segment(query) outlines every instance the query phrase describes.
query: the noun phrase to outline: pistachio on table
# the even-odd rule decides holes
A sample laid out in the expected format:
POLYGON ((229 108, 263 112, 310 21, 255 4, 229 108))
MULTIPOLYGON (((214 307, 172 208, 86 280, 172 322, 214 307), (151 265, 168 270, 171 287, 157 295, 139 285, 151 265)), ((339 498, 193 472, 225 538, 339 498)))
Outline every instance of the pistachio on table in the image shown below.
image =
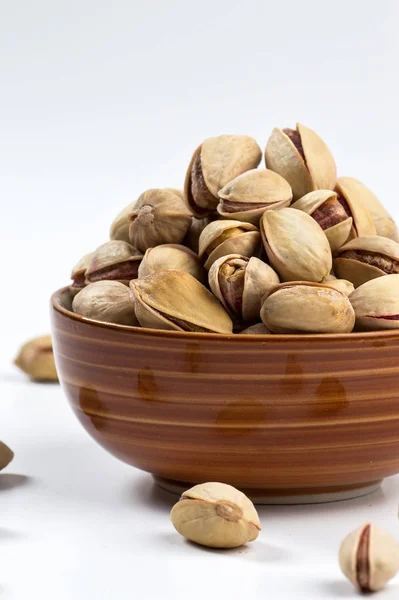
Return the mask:
POLYGON ((336 252, 334 260, 334 267, 335 271, 339 276, 352 282, 355 287, 358 287, 371 279, 383 276, 389 274, 399 274, 399 244, 388 238, 379 236, 356 237, 344 245, 336 252))
POLYGON ((294 199, 297 199, 316 189, 334 189, 336 181, 336 166, 333 158, 328 148, 322 139, 312 130, 298 123, 296 129, 286 128, 282 129, 275 128, 267 143, 265 154, 266 167, 278 173, 285 178, 292 188, 294 199))
POLYGON ((343 293, 326 285, 301 281, 281 284, 275 287, 264 301, 260 314, 264 325, 274 333, 347 333, 352 331, 355 323, 355 314, 348 297, 343 293))
POLYGON ((138 250, 129 243, 119 240, 112 240, 103 244, 94 251, 88 266, 85 272, 85 278, 86 284, 104 280, 115 280, 127 285, 131 279, 137 278, 138 269, 143 256, 138 250))
POLYGON ((29 376, 32 380, 39 381, 58 381, 58 377, 55 365, 51 335, 44 335, 32 339, 27 342, 21 347, 17 356, 14 360, 14 364, 29 376))
POLYGON ((283 281, 298 280, 319 282, 330 272, 332 265, 332 256, 330 246, 325 233, 314 219, 304 212, 291 208, 283 208, 277 211, 266 211, 261 218, 260 227, 263 243, 270 262, 283 281))
POLYGON ((132 280, 130 284, 135 300, 135 312, 140 324, 145 327, 180 331, 201 332, 232 333, 232 322, 228 314, 215 297, 196 279, 186 272, 171 270, 159 271, 141 279, 132 280))
POLYGON ((72 308, 75 313, 87 318, 105 322, 136 326, 140 324, 135 316, 134 303, 129 287, 117 281, 107 281, 103 280, 90 283, 75 296, 72 303, 72 308))
POLYGON ((10 448, 4 443, 0 440, 0 470, 4 469, 12 460, 14 456, 14 454, 10 448))
POLYGON ((73 268, 71 274, 72 283, 69 287, 72 295, 74 295, 80 291, 86 284, 85 277, 87 268, 89 265, 93 255, 93 251, 89 253, 84 255, 76 264, 73 268))
POLYGON ((209 271, 209 283, 211 290, 227 311, 238 328, 244 323, 253 323, 258 320, 263 296, 279 283, 279 277, 271 267, 256 257, 247 258, 237 254, 229 254, 218 259, 213 263, 209 271))
POLYGON ((179 501, 173 506, 170 517, 175 529, 183 536, 191 541, 204 546, 215 548, 235 548, 254 540, 258 537, 261 528, 258 514, 252 502, 240 491, 229 485, 216 482, 209 482, 195 486, 183 493, 179 501))
POLYGON ((199 258, 205 260, 204 266, 208 270, 216 260, 221 257, 230 254, 238 254, 249 257, 258 256, 261 250, 261 237, 258 228, 251 224, 233 220, 212 221, 202 232, 199 241, 199 258))
POLYGON ((356 289, 350 296, 350 300, 355 312, 356 318, 356 325, 358 329, 375 330, 399 329, 399 274, 391 274, 368 281, 356 289))
POLYGON ((367 523, 347 536, 341 545, 339 552, 339 564, 343 573, 356 587, 360 592, 367 593, 379 591, 391 579, 399 572, 399 544, 390 534, 370 523, 367 523))
POLYGON ((138 277, 142 278, 155 272, 161 270, 172 270, 185 271, 203 283, 206 281, 206 276, 205 271, 198 258, 197 254, 185 246, 176 244, 163 244, 147 250, 140 264, 138 271, 138 277))
POLYGON ((351 232, 351 237, 360 237, 376 235, 376 228, 371 215, 367 207, 364 202, 362 190, 355 182, 352 178, 341 177, 337 179, 335 190, 338 196, 339 201, 353 220, 353 224, 351 232))
POLYGON ((217 137, 207 138, 195 151, 189 165, 186 176, 184 188, 184 197, 187 205, 195 216, 200 217, 215 211, 219 201, 218 192, 229 182, 244 172, 257 167, 261 160, 262 152, 255 140, 249 136, 241 135, 221 135, 217 137))
POLYGON ((219 192, 220 201, 217 210, 222 217, 229 218, 233 218, 237 220, 251 223, 258 226, 260 218, 265 211, 269 209, 276 210, 290 205, 292 198, 292 191, 290 186, 285 179, 273 171, 266 169, 252 169, 240 175, 225 185, 219 192))

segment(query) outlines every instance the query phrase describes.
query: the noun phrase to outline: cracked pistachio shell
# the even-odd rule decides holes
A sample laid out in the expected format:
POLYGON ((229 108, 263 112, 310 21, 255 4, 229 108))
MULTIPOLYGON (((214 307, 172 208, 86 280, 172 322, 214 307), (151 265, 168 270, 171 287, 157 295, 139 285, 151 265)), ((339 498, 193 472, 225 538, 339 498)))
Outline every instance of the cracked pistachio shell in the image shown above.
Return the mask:
POLYGON ((271 334, 271 331, 262 323, 257 323, 239 332, 240 335, 260 335, 271 334))
POLYGON ((142 252, 145 252, 148 248, 167 243, 181 243, 191 224, 192 215, 184 204, 179 195, 169 189, 150 189, 143 193, 137 201, 134 208, 131 212, 130 217, 129 237, 132 244, 142 252))
POLYGON ((324 232, 314 219, 304 212, 291 208, 284 208, 277 211, 266 211, 261 218, 260 227, 263 243, 270 262, 283 281, 300 280, 306 281, 319 282, 330 272, 332 265, 332 256, 329 243, 324 232))
POLYGON ((198 254, 199 246, 199 238, 204 228, 211 222, 220 217, 216 212, 199 219, 193 216, 192 219, 191 224, 184 239, 182 243, 193 251, 198 254))
POLYGON ((14 454, 10 448, 4 443, 0 441, 0 470, 4 469, 12 460, 14 456, 14 454))
POLYGON ((256 539, 261 528, 258 514, 252 502, 240 491, 229 485, 216 482, 210 482, 195 486, 183 493, 180 499, 173 507, 170 516, 172 522, 175 528, 181 535, 190 540, 201 545, 214 548, 231 548, 238 547, 256 539))
POLYGON ((280 282, 278 276, 270 266, 255 257, 248 258, 237 254, 231 254, 215 260, 209 271, 209 284, 212 291, 236 323, 249 323, 258 321, 263 297, 280 282))
POLYGON ((76 264, 73 268, 71 274, 72 284, 68 287, 73 295, 77 293, 86 285, 85 278, 86 271, 89 265, 93 255, 93 251, 83 256, 76 264))
POLYGON ((55 365, 51 335, 43 335, 30 340, 21 347, 17 356, 14 360, 14 364, 29 376, 32 380, 39 381, 58 381, 58 378, 55 365))
POLYGON ((72 309, 75 313, 87 318, 104 322, 135 326, 139 324, 134 312, 134 302, 129 287, 117 281, 107 281, 103 280, 89 284, 78 293, 74 298, 72 304, 72 309))
POLYGON ((370 236, 354 238, 343 246, 336 252, 334 262, 334 269, 338 276, 352 282, 355 287, 358 287, 369 280, 389 274, 399 274, 399 244, 390 239, 379 236, 370 236))
POLYGON ((172 270, 185 271, 197 279, 201 282, 206 281, 206 276, 205 271, 199 261, 197 254, 188 248, 184 246, 176 244, 165 244, 147 250, 140 264, 138 272, 138 277, 142 278, 160 270, 172 270))
POLYGON ((278 173, 288 181, 292 189, 295 200, 316 189, 334 189, 336 181, 336 166, 333 158, 328 148, 322 139, 312 130, 298 123, 296 130, 275 128, 272 133, 267 143, 265 154, 266 167, 278 173))
POLYGON ((290 186, 285 179, 273 171, 266 169, 252 169, 240 175, 236 178, 225 185, 219 192, 220 201, 217 210, 220 215, 226 218, 233 217, 237 220, 247 222, 258 225, 261 217, 265 210, 272 209, 276 210, 285 206, 289 206, 292 199, 292 191, 290 186))
POLYGON ((370 523, 367 523, 347 536, 341 545, 339 552, 339 564, 342 572, 357 589, 364 593, 376 592, 384 587, 386 583, 399 572, 399 544, 392 535, 370 523))
POLYGON ((359 287, 351 294, 350 300, 355 312, 357 329, 376 330, 399 329, 399 274, 393 274, 370 280, 359 287))
POLYGON ((130 203, 124 208, 118 214, 111 225, 110 232, 110 240, 119 240, 124 241, 130 243, 129 236, 130 216, 135 206, 136 202, 130 203))
POLYGON ((346 202, 353 220, 352 228, 350 238, 357 237, 362 237, 376 235, 376 228, 370 213, 363 200, 363 191, 357 184, 356 180, 352 180, 351 178, 342 177, 337 179, 335 190, 340 200, 346 202))
MULTIPOLYGON (((399 241, 398 230, 395 222, 378 198, 362 183, 354 178, 348 177, 342 177, 337 180, 337 182, 353 192, 352 193, 359 198, 361 202, 369 212, 374 223, 377 235, 389 238, 397 242, 399 241)), ((369 234, 361 234, 365 236, 369 234)))
POLYGON ((230 254, 238 254, 249 257, 259 254, 261 249, 261 237, 258 228, 252 224, 234 220, 223 220, 211 222, 202 232, 199 239, 199 259, 205 259, 205 268, 209 269, 214 262, 221 257, 230 254))
POLYGON ((232 322, 228 314, 215 297, 196 279, 186 272, 171 270, 165 270, 156 272, 142 279, 132 280, 130 286, 134 294, 136 315, 142 326, 150 328, 184 331, 227 333, 232 333, 232 322))
POLYGON ((279 285, 270 294, 264 301, 260 314, 263 322, 273 333, 348 333, 352 331, 355 323, 355 314, 348 297, 343 293, 326 285, 314 283, 297 281, 279 285))
POLYGON ((189 165, 186 176, 184 188, 184 197, 187 205, 195 216, 200 217, 216 210, 219 201, 218 193, 227 183, 243 173, 258 166, 262 156, 261 150, 253 138, 243 135, 223 135, 215 137, 207 138, 195 151, 189 165))
POLYGON ((295 202, 291 207, 304 212, 313 217, 323 230, 330 244, 332 252, 336 250, 347 241, 351 232, 353 222, 352 218, 346 211, 345 207, 340 204, 336 193, 329 190, 317 190, 307 194, 295 202))
POLYGON ((90 262, 86 270, 85 279, 87 284, 103 280, 115 280, 128 283, 132 279, 137 277, 138 268, 143 256, 138 250, 129 243, 119 240, 112 240, 105 243, 96 249, 92 255, 90 262))

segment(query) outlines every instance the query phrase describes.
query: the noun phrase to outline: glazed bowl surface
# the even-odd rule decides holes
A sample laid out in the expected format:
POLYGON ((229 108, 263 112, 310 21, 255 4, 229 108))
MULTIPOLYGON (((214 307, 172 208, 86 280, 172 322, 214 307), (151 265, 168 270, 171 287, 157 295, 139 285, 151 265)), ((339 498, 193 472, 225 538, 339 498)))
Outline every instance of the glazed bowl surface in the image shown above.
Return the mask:
POLYGON ((52 296, 52 331, 56 364, 62 386, 77 417, 91 436, 114 456, 153 475, 161 486, 177 492, 203 481, 222 481, 240 488, 256 501, 274 503, 324 501, 354 497, 376 489, 383 478, 399 473, 399 330, 332 335, 227 335, 163 331, 110 324, 89 320, 71 312, 71 297, 67 287, 52 296))

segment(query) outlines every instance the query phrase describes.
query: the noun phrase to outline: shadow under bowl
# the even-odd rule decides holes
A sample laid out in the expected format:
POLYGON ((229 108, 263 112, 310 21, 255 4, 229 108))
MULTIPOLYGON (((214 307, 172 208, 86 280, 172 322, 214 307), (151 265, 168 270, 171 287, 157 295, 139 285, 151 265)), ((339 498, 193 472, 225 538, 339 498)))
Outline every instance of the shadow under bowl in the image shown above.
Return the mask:
POLYGON ((71 312, 71 297, 67 287, 52 296, 52 331, 56 364, 62 386, 76 415, 84 427, 99 444, 122 461, 153 474, 162 487, 177 492, 203 481, 222 481, 240 488, 256 502, 277 503, 321 502, 360 496, 376 489, 383 478, 399 473, 399 330, 348 334, 243 336, 163 331, 104 323, 84 318, 71 312))

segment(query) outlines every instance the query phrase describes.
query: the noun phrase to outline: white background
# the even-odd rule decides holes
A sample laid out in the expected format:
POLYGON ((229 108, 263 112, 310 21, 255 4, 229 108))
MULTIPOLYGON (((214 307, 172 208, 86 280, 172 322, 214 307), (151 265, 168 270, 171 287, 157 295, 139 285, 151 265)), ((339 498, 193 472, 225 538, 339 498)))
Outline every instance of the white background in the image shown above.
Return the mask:
MULTIPOLYGON (((264 147, 273 126, 293 126, 297 120, 315 129, 327 141, 338 163, 339 174, 361 178, 399 218, 398 199, 398 2, 361 0, 256 2, 159 0, 106 2, 99 0, 0 0, 0 248, 1 254, 0 437, 13 446, 17 457, 0 479, 0 598, 23 600, 27 598, 94 599, 213 597, 225 590, 226 597, 321 598, 351 597, 351 588, 341 583, 335 556, 340 536, 370 517, 395 530, 399 482, 391 479, 382 492, 364 500, 321 507, 261 509, 265 525, 261 542, 247 550, 224 554, 197 550, 174 535, 167 517, 172 498, 153 491, 150 478, 114 460, 93 443, 75 421, 58 386, 31 386, 9 363, 19 344, 27 338, 48 330, 48 300, 52 291, 66 283, 75 260, 106 240, 110 223, 118 211, 148 187, 181 186, 192 151, 206 136, 224 133, 249 133, 264 147)), ((398 597, 395 588, 384 597, 398 597)))

